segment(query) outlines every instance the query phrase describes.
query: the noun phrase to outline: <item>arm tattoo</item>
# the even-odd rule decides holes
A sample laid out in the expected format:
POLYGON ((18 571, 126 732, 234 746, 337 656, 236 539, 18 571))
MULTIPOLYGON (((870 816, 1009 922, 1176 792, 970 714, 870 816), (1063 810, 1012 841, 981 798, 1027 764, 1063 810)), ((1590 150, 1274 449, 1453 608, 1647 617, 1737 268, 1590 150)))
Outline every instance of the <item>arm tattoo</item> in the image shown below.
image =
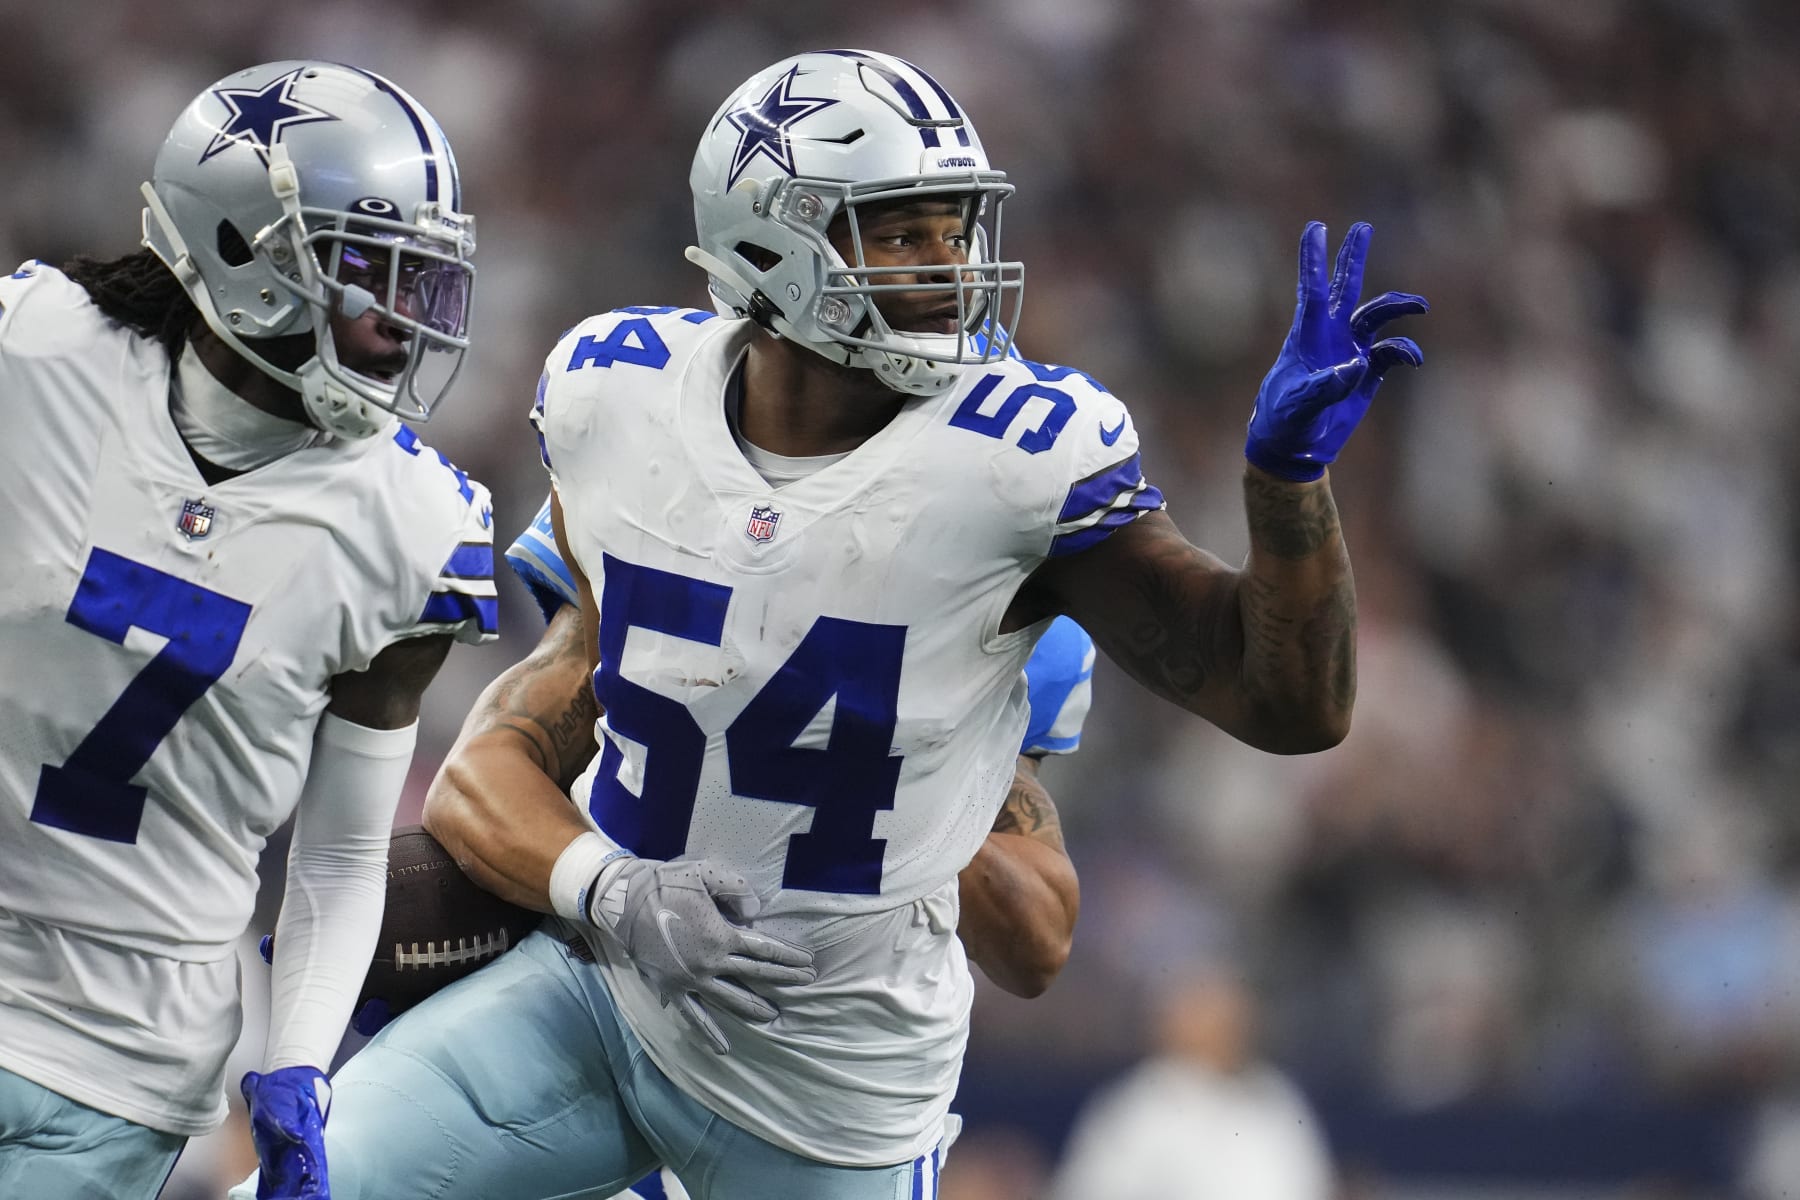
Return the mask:
POLYGON ((1091 629, 1107 653, 1145 684, 1167 698, 1184 705, 1194 701, 1221 673, 1234 672, 1242 655, 1243 633, 1238 620, 1236 588, 1219 584, 1223 565, 1186 541, 1171 525, 1153 528, 1131 566, 1128 585, 1135 594, 1125 606, 1140 617, 1119 642, 1103 628, 1091 629))
POLYGON ((543 771, 567 790, 595 754, 594 723, 599 713, 588 676, 580 621, 565 618, 553 626, 550 634, 528 658, 503 673, 485 693, 470 716, 465 737, 490 730, 513 733, 525 743, 526 751, 543 771))
POLYGON ((1246 575, 1242 592, 1245 628, 1250 653, 1273 668, 1265 682, 1298 681, 1326 698, 1328 707, 1347 713, 1354 703, 1356 600, 1348 559, 1341 542, 1339 518, 1328 486, 1297 489, 1248 470, 1245 477, 1245 503, 1252 539, 1256 548, 1281 564, 1277 571, 1246 575), (1297 588, 1286 571, 1288 563, 1297 570, 1318 572, 1297 588))
POLYGON ((1035 780, 1020 775, 1015 777, 1011 790, 992 827, 992 832, 1017 834, 1045 842, 1062 851, 1064 847, 1059 815, 1046 789, 1035 780))
POLYGON ((1339 528, 1338 516, 1331 493, 1326 487, 1310 488, 1296 492, 1294 488, 1256 472, 1245 472, 1246 509, 1252 538, 1256 545, 1277 558, 1288 561, 1302 560, 1316 553, 1339 528))

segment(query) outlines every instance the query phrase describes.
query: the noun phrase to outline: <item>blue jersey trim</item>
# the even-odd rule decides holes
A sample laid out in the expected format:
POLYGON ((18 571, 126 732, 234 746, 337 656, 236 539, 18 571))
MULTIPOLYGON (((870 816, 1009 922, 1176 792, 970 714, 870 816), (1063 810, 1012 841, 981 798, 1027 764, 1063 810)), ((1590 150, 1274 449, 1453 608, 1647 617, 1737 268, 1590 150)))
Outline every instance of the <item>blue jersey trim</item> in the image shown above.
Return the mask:
POLYGON ((463 593, 435 592, 427 601, 420 618, 421 623, 437 623, 452 624, 475 620, 481 633, 494 634, 498 628, 498 598, 471 596, 463 593))
POLYGON ((1080 519, 1111 505, 1123 494, 1145 484, 1139 455, 1134 453, 1127 459, 1104 469, 1072 485, 1057 519, 1059 523, 1080 519))
POLYGON ((458 545, 439 575, 449 578, 481 580, 494 578, 493 546, 488 543, 469 542, 458 545))

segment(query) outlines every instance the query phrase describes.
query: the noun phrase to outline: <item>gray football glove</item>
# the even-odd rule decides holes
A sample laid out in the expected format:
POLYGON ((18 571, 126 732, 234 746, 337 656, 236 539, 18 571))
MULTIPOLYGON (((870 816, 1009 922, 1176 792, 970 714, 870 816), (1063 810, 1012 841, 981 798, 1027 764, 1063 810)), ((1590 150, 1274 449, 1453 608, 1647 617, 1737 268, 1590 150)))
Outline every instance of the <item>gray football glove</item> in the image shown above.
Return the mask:
POLYGON ((812 953, 790 943, 743 927, 760 911, 760 902, 744 877, 705 860, 657 861, 627 856, 606 864, 589 893, 588 918, 654 988, 665 1007, 673 1001, 721 1055, 729 1052, 730 1043, 707 1010, 710 1004, 750 1022, 767 1023, 778 1015, 777 1007, 750 989, 751 984, 804 984, 816 978, 812 953))

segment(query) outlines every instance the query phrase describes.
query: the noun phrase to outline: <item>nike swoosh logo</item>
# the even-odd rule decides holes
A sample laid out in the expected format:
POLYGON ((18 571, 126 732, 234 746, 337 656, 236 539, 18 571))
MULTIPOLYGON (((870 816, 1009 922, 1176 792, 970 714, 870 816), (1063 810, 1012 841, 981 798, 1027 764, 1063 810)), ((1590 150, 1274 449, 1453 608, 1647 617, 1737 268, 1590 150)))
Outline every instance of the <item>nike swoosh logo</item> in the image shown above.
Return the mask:
POLYGON ((1127 423, 1127 419, 1123 414, 1116 426, 1110 430, 1103 426, 1099 428, 1099 436, 1104 445, 1110 446, 1116 443, 1123 432, 1127 423))
POLYGON ((683 962, 681 955, 673 940, 670 930, 671 923, 682 921, 680 915, 672 910, 664 908, 658 911, 656 918, 657 926, 667 948, 678 964, 683 962))

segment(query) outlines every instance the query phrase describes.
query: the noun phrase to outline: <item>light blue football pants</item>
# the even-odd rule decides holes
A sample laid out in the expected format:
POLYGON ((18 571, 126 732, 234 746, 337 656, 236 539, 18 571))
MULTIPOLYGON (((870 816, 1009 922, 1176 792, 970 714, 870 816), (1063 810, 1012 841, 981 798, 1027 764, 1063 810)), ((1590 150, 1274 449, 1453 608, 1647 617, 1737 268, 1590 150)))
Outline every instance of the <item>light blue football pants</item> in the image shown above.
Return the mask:
MULTIPOLYGON (((722 1118, 679 1090, 653 1063, 618 1014, 599 972, 550 934, 561 924, 553 920, 490 965, 445 989, 391 1023, 337 1072, 326 1130, 327 1165, 333 1200, 537 1200, 611 1197, 666 1163, 696 1200, 926 1200, 935 1197, 939 1154, 890 1167, 862 1169, 827 1165, 781 1149, 722 1118)), ((230 1193, 235 1200, 254 1197, 254 1177, 230 1193)))
POLYGON ((163 1186, 187 1139, 160 1131, 90 1108, 0 1067, 0 1197, 39 1200, 153 1200, 163 1186))

